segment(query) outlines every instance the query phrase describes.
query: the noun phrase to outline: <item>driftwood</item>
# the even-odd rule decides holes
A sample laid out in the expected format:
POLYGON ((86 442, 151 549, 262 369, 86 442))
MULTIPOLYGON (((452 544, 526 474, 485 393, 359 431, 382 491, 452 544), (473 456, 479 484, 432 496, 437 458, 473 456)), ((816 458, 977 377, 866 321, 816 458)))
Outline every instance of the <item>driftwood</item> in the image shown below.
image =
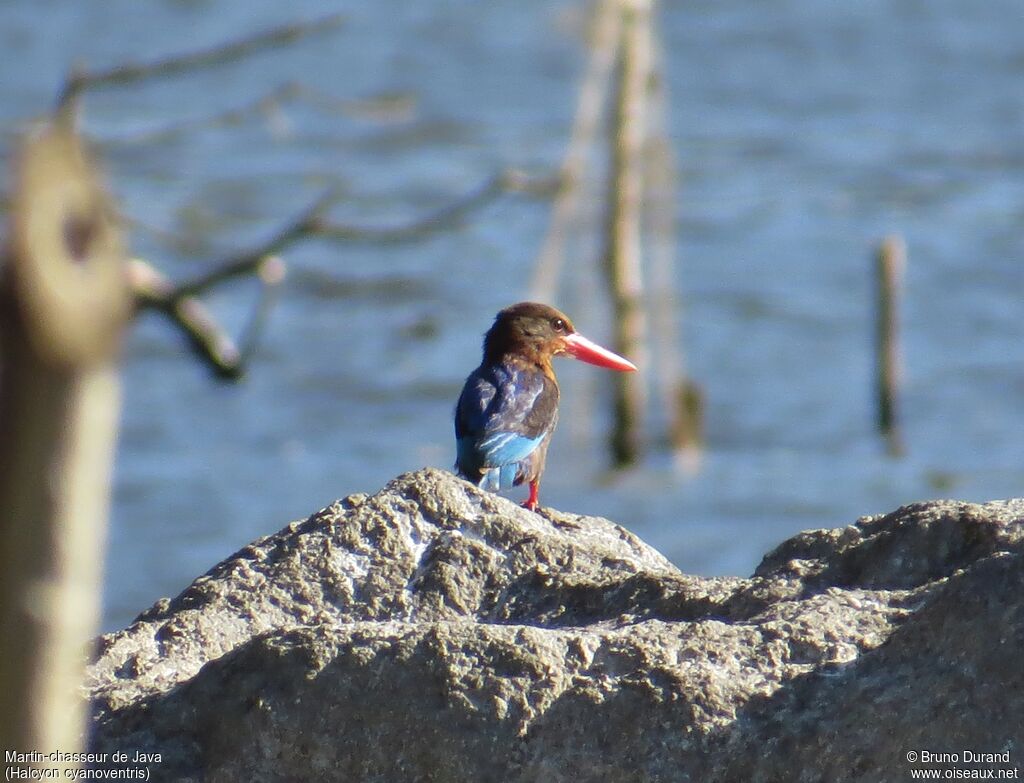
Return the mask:
POLYGON ((114 363, 121 333, 131 314, 131 295, 126 282, 119 235, 103 187, 72 129, 60 123, 33 136, 20 153, 0 295, 0 552, 0 734, 1 746, 18 752, 80 749, 85 707, 79 694, 88 642, 97 632, 101 567, 119 397, 114 363))

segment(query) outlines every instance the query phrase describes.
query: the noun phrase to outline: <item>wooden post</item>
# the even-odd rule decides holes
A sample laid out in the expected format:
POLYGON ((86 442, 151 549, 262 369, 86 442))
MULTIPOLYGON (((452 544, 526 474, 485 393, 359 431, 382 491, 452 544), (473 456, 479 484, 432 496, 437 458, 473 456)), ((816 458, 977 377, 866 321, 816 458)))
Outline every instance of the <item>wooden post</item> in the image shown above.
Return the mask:
MULTIPOLYGON (((643 173, 648 88, 651 72, 650 0, 621 0, 623 26, 613 119, 612 156, 608 182, 608 203, 611 209, 607 220, 605 266, 612 299, 615 328, 614 349, 644 368, 644 347, 647 328, 644 310, 641 268, 641 217, 644 186, 643 173)), ((615 375, 614 418, 611 445, 613 462, 618 468, 637 463, 641 453, 642 414, 646 395, 641 372, 615 375)))
POLYGON ((573 229, 577 214, 588 155, 593 151, 606 104, 612 75, 620 45, 622 15, 619 0, 596 0, 595 16, 589 42, 590 55, 577 103, 575 117, 567 150, 559 172, 559 188, 554 201, 551 220, 541 249, 536 260, 534 273, 530 288, 530 297, 536 301, 554 302, 564 259, 566 242, 573 229))
POLYGON ((9 752, 72 752, 82 748, 86 706, 79 692, 89 643, 97 631, 101 573, 112 458, 118 411, 118 386, 114 365, 120 334, 131 313, 131 300, 118 235, 106 195, 66 116, 28 140, 18 158, 9 237, 0 289, 0 596, 0 746, 9 752))
POLYGON ((899 325, 899 318, 902 283, 906 262, 906 245, 901 237, 893 235, 885 238, 881 243, 876 255, 876 377, 877 427, 886 440, 888 453, 896 457, 904 452, 899 417, 899 394, 901 383, 901 355, 899 325))
POLYGON ((663 55, 657 36, 651 31, 652 68, 649 87, 650 101, 645 178, 646 221, 650 239, 650 290, 652 332, 651 351, 668 429, 668 442, 678 465, 685 473, 695 473, 699 467, 703 440, 703 395, 699 386, 688 377, 680 329, 682 306, 676 291, 676 259, 677 229, 675 216, 677 184, 676 165, 669 138, 667 112, 668 99, 665 81, 663 55))

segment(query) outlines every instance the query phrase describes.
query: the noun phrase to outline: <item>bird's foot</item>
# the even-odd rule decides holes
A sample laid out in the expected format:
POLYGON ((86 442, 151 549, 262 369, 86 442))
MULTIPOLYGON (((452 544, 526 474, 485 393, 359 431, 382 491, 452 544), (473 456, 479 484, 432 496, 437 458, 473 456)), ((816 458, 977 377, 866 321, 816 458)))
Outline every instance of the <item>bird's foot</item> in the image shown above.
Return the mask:
POLYGON ((522 505, 523 507, 535 512, 538 512, 539 506, 539 500, 538 496, 539 492, 539 479, 534 479, 529 482, 529 497, 522 505))
POLYGON ((521 504, 521 507, 538 513, 540 508, 538 503, 534 500, 527 500, 521 504))

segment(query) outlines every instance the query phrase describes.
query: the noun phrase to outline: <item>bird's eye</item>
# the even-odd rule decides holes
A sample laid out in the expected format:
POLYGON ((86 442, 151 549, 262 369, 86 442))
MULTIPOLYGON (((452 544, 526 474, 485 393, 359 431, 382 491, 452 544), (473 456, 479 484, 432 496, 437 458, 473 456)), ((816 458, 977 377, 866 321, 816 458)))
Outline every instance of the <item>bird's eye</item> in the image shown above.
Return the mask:
POLYGON ((564 320, 560 318, 554 318, 551 322, 553 329, 557 332, 566 332, 566 324, 564 320))

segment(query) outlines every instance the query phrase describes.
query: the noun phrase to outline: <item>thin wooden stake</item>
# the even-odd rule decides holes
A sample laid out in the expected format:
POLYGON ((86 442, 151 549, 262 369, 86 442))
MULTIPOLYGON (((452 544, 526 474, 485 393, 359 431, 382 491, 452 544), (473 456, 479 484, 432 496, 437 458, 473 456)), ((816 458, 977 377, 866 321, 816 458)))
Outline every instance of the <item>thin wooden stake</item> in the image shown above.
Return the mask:
POLYGON ((564 262, 565 246, 577 217, 587 159, 594 147, 596 137, 599 131, 620 44, 622 15, 619 0, 597 0, 594 22, 589 44, 590 56, 578 99, 575 117, 568 148, 559 173, 559 189, 554 202, 550 224, 536 262, 530 289, 531 299, 543 302, 555 302, 559 278, 564 262))
MULTIPOLYGON (((647 327, 643 304, 641 220, 644 187, 643 172, 648 88, 651 72, 650 0, 621 0, 623 27, 613 120, 612 157, 608 183, 608 200, 610 211, 607 222, 605 266, 613 304, 615 350, 642 367, 646 364, 644 349, 647 327)), ((642 417, 646 394, 641 372, 615 375, 614 418, 610 444, 614 466, 624 467, 638 462, 642 448, 642 417)))
POLYGON ((904 452, 900 425, 899 408, 899 395, 901 383, 900 306, 902 283, 906 265, 906 245, 902 238, 896 235, 887 237, 881 242, 876 257, 876 293, 877 297, 876 330, 876 373, 877 425, 886 442, 888 452, 896 457, 904 452))
POLYGON ((679 467, 686 473, 695 473, 699 467, 702 442, 702 391, 687 375, 680 325, 682 306, 676 291, 676 259, 677 229, 675 216, 677 185, 676 164, 669 139, 667 113, 668 96, 665 82, 663 54, 657 36, 651 31, 652 66, 645 178, 646 191, 645 208, 650 240, 650 288, 652 331, 651 340, 652 356, 656 357, 655 373, 668 427, 668 440, 679 467))

